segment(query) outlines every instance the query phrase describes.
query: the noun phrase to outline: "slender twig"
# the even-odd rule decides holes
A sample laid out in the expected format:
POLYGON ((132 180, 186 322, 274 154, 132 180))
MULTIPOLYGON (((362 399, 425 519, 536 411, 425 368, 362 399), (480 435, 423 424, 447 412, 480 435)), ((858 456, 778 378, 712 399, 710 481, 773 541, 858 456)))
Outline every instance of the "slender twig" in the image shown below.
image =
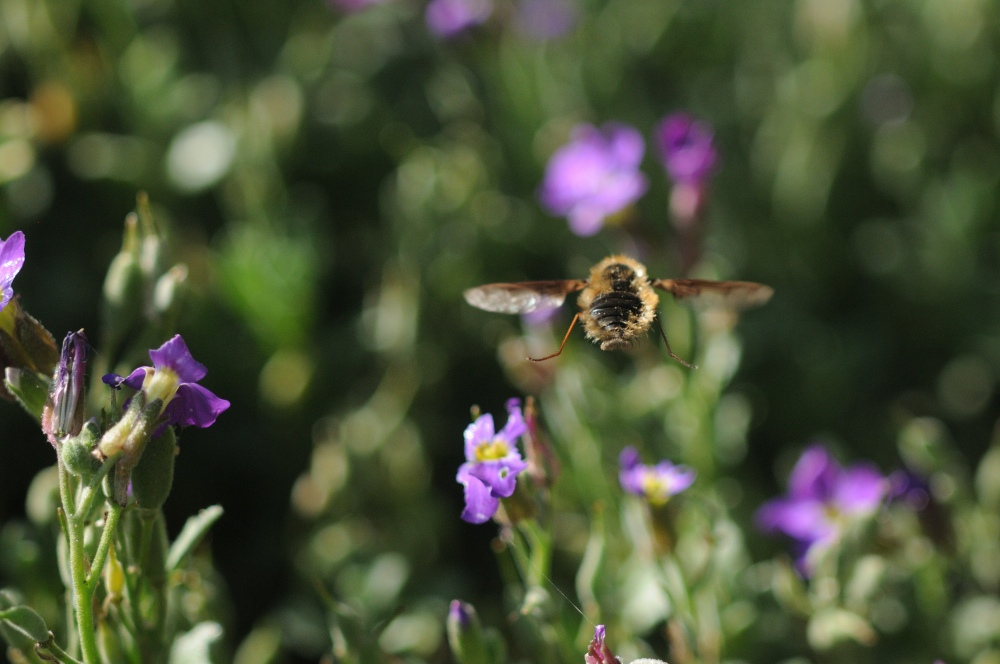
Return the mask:
POLYGON ((109 506, 104 528, 92 565, 89 576, 86 582, 89 595, 93 595, 99 582, 106 558, 110 548, 122 509, 115 501, 108 501, 109 506))

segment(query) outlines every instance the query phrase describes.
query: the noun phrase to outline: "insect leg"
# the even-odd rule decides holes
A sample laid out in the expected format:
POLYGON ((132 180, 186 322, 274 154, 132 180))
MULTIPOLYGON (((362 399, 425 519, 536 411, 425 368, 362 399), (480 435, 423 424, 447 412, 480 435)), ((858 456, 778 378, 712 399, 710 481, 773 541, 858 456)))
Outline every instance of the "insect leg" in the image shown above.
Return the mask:
POLYGON ((697 366, 689 363, 673 353, 664 331, 658 317, 654 321, 658 328, 664 341, 669 356, 683 365, 691 369, 697 369, 697 366))
POLYGON ((534 358, 528 357, 527 360, 534 362, 539 362, 553 358, 561 354, 571 332, 578 320, 580 315, 579 311, 574 317, 557 352, 542 358, 534 358))

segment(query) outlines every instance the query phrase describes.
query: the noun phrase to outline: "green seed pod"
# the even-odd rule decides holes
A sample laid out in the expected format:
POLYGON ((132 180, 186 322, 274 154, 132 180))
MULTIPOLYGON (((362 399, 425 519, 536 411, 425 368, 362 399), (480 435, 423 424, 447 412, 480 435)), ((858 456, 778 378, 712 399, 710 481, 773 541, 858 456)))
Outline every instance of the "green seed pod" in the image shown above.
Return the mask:
POLYGON ((172 428, 167 426, 162 434, 149 440, 138 463, 132 471, 132 487, 133 495, 140 507, 148 509, 158 509, 164 504, 171 490, 173 477, 176 446, 176 438, 172 428))

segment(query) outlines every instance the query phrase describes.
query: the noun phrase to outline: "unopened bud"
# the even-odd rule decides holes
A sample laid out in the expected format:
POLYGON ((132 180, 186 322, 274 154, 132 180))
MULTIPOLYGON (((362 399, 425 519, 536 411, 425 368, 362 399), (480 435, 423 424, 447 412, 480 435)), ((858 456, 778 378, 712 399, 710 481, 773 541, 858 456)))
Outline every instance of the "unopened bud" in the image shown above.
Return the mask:
POLYGON ((109 597, 112 601, 117 603, 121 600, 125 582, 125 577, 124 568, 122 564, 117 558, 115 546, 112 544, 109 549, 109 553, 104 573, 104 583, 109 597))
POLYGON ((157 280, 154 290, 153 299, 153 305, 157 313, 163 314, 176 309, 180 302, 180 294, 187 280, 189 270, 185 264, 176 264, 157 280))
POLYGON ((60 459, 70 473, 88 480, 98 470, 100 463, 93 455, 94 448, 100 438, 100 430, 96 420, 92 419, 84 424, 78 436, 64 440, 60 452, 60 459))
POLYGON ((484 638, 483 630, 474 607, 470 604, 454 599, 451 603, 447 620, 447 628, 449 643, 454 657, 459 664, 489 664, 490 660, 484 638))
POLYGON ((85 375, 87 363, 87 340, 82 330, 68 334, 63 342, 59 363, 56 368, 42 415, 42 428, 52 445, 56 447, 66 436, 76 436, 81 430, 83 422, 85 399, 85 375))
POLYGON ((586 664, 619 664, 620 660, 614 655, 608 647, 605 642, 606 633, 604 625, 596 625, 594 637, 590 643, 584 658, 586 664))

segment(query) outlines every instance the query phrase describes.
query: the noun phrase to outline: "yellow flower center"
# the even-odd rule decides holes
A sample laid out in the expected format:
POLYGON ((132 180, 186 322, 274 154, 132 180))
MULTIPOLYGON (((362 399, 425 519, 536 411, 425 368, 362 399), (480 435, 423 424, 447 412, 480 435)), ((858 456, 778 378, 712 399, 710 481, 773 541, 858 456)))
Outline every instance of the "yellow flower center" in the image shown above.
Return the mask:
POLYGON ((646 498, 650 504, 658 507, 667 503, 670 497, 668 484, 657 474, 650 472, 644 474, 641 481, 641 485, 646 498))
POLYGON ((179 384, 179 378, 175 371, 167 367, 162 367, 151 371, 147 371, 143 384, 143 388, 147 395, 148 400, 162 399, 164 409, 175 395, 179 384))
POLYGON ((475 461, 480 462, 502 459, 507 456, 509 452, 509 448, 507 442, 499 438, 494 438, 493 440, 479 444, 475 450, 475 461))

